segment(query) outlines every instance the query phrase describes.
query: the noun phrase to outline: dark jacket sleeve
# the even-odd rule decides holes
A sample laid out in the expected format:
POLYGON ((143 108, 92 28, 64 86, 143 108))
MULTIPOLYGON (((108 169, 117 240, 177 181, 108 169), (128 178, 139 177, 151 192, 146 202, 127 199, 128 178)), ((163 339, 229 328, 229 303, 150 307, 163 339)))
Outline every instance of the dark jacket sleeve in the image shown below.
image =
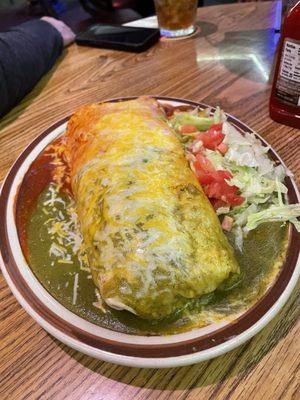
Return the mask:
POLYGON ((55 28, 45 21, 39 20, 33 20, 12 28, 5 32, 0 33, 0 117, 6 113, 22 99, 34 86, 45 73, 51 68, 62 51, 63 47, 63 43, 61 35, 55 28))

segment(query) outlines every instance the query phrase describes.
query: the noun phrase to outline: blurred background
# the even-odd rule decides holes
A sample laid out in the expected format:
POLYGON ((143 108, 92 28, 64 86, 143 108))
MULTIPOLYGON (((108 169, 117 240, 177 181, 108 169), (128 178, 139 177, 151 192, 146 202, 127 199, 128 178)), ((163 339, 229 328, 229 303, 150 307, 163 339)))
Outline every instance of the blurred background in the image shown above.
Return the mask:
MULTIPOLYGON (((44 15, 52 16, 62 20, 66 23, 76 32, 80 31, 93 23, 99 22, 106 23, 121 24, 145 17, 150 16, 154 14, 154 5, 153 0, 0 0, 0 31, 6 30, 10 27, 34 18, 38 18, 44 15)), ((234 0, 198 0, 199 7, 204 6, 237 2, 234 0)))

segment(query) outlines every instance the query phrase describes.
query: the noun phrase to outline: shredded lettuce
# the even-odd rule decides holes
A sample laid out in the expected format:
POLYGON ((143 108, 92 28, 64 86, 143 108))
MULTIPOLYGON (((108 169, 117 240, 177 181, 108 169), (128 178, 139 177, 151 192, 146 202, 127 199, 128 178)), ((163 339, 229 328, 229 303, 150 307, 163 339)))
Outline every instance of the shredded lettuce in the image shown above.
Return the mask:
POLYGON ((292 174, 281 165, 276 165, 267 155, 269 148, 261 143, 252 132, 243 135, 231 124, 226 121, 226 116, 218 106, 211 118, 183 113, 175 115, 171 121, 172 126, 179 130, 180 126, 189 124, 194 125, 200 130, 205 131, 214 123, 223 123, 222 130, 225 136, 223 142, 228 145, 228 150, 224 156, 220 152, 207 149, 202 150, 216 170, 224 170, 230 172, 233 177, 226 182, 237 187, 240 193, 245 199, 242 205, 231 207, 227 206, 221 207, 217 210, 217 215, 228 215, 234 218, 233 231, 237 248, 242 249, 244 236, 264 222, 271 222, 280 221, 284 223, 292 222, 300 233, 300 221, 296 218, 300 218, 300 204, 287 205, 284 200, 287 194, 287 188, 283 182, 285 177, 292 174))
POLYGON ((275 192, 285 194, 287 193, 287 189, 285 185, 277 180, 273 180, 261 175, 255 170, 250 168, 245 167, 238 170, 233 176, 229 183, 231 185, 235 185, 240 189, 241 195, 247 199, 248 203, 255 203, 253 204, 265 203, 269 200, 271 195, 275 192))
POLYGON ((229 160, 216 151, 206 150, 205 154, 211 162, 216 170, 225 170, 230 172, 234 177, 227 181, 229 185, 233 185, 238 187, 242 196, 246 198, 248 202, 258 204, 267 202, 275 191, 286 195, 287 191, 286 186, 281 182, 280 182, 275 173, 264 175, 258 172, 258 169, 245 166, 240 166, 235 162, 229 160))
POLYGON ((226 116, 224 112, 217 106, 215 112, 211 116, 207 115, 204 116, 204 114, 209 114, 204 111, 199 111, 196 115, 193 111, 191 112, 184 112, 176 114, 171 118, 170 123, 173 128, 178 131, 181 126, 188 125, 192 125, 196 127, 200 131, 205 131, 209 129, 212 124, 222 123, 226 121, 226 116))
POLYGON ((257 168, 257 171, 263 175, 272 173, 274 169, 274 163, 267 155, 269 148, 265 146, 263 146, 253 133, 245 133, 244 137, 234 126, 227 122, 223 123, 223 132, 225 135, 224 142, 228 145, 229 149, 225 156, 228 161, 234 161, 237 165, 257 168))
POLYGON ((238 210, 235 210, 235 225, 242 227, 246 225, 248 220, 249 216, 258 211, 258 206, 254 204, 250 204, 243 207, 238 210))
POLYGON ((215 124, 222 123, 224 123, 227 119, 226 114, 221 110, 219 106, 217 106, 215 111, 213 115, 213 119, 215 124))
POLYGON ((230 207, 219 207, 216 211, 217 215, 219 215, 228 214, 230 211, 230 207))
POLYGON ((235 245, 242 253, 243 247, 243 243, 244 233, 242 229, 239 225, 235 225, 233 231, 235 239, 235 245))
POLYGON ((287 222, 288 221, 293 223, 298 232, 300 232, 300 221, 297 220, 300 214, 300 204, 290 204, 288 205, 274 206, 270 206, 270 207, 262 211, 249 215, 247 219, 247 223, 245 226, 245 232, 252 230, 256 228, 261 224, 265 222, 277 222, 275 221, 287 222))
POLYGON ((170 121, 173 127, 178 131, 181 126, 188 125, 192 125, 196 126, 199 131, 207 131, 214 122, 212 117, 200 117, 196 115, 193 115, 189 113, 179 113, 181 114, 177 114, 173 117, 172 117, 170 121))
POLYGON ((224 207, 216 211, 218 215, 227 214, 234 218, 233 232, 235 236, 235 241, 236 247, 242 251, 243 241, 244 236, 250 231, 256 228, 262 223, 280 221, 293 223, 298 231, 300 231, 300 223, 297 219, 300 215, 300 205, 285 205, 283 199, 287 193, 287 188, 284 184, 283 181, 287 173, 282 165, 276 166, 272 160, 267 155, 268 148, 263 146, 260 141, 256 139, 254 135, 249 133, 243 136, 231 125, 227 122, 223 123, 224 142, 230 147, 224 157, 218 152, 209 150, 205 150, 205 154, 213 165, 216 170, 225 170, 230 172, 233 177, 227 181, 229 185, 234 185, 238 187, 241 195, 245 198, 244 203, 229 210, 224 207))

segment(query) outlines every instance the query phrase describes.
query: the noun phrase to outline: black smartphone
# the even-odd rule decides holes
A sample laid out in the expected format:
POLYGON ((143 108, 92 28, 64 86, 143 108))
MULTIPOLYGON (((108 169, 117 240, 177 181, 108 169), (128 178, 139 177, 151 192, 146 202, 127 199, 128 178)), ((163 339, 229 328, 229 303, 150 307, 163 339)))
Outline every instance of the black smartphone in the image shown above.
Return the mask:
POLYGON ((98 47, 119 50, 134 52, 141 52, 146 50, 158 41, 160 36, 159 29, 123 26, 99 24, 91 25, 87 30, 79 33, 76 37, 76 43, 80 45, 98 47))

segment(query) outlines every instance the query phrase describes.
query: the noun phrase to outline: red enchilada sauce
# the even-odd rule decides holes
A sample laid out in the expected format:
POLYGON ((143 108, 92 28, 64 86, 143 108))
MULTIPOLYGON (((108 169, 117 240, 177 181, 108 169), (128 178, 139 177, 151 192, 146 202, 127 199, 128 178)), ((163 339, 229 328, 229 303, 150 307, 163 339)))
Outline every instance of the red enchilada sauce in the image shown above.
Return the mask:
POLYGON ((60 176, 61 182, 61 191, 68 194, 71 194, 71 190, 69 174, 69 169, 63 154, 63 137, 59 137, 44 149, 31 165, 28 171, 25 175, 22 183, 19 189, 16 206, 16 222, 20 242, 24 255, 28 262, 29 254, 27 235, 27 223, 32 213, 36 207, 39 197, 44 190, 51 182, 55 181, 55 176, 57 171, 58 163, 60 163, 61 171, 65 173, 60 176))

